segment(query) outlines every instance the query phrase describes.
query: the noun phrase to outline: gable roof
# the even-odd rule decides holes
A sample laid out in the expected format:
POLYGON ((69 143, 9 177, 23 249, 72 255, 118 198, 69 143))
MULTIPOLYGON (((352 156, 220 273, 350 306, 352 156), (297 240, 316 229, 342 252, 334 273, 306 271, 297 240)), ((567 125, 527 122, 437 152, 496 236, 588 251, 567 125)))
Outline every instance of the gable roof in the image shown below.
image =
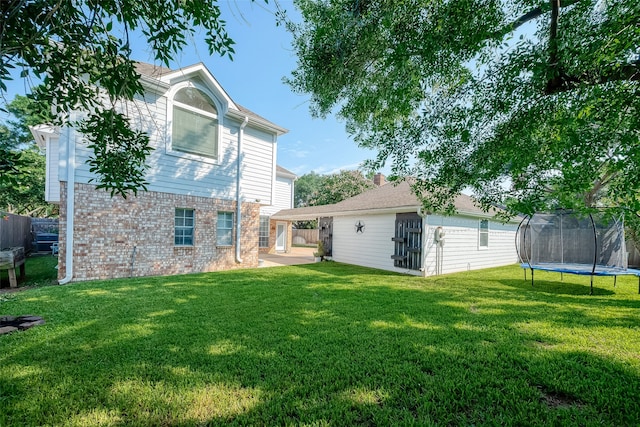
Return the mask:
POLYGON ((135 62, 135 68, 137 72, 141 75, 155 78, 159 78, 164 75, 172 72, 173 70, 162 66, 141 62, 135 62))
MULTIPOLYGON (((403 181, 398 184, 389 183, 344 200, 336 204, 288 209, 282 210, 273 215, 273 219, 304 220, 314 219, 321 216, 336 216, 368 213, 372 214, 377 213, 400 212, 417 212, 422 205, 411 189, 409 182, 403 181)), ((460 194, 455 198, 454 203, 458 213, 476 216, 491 217, 492 213, 488 213, 476 206, 472 198, 468 195, 460 194)))
POLYGON ((276 165, 276 174, 283 177, 295 179, 297 178, 297 175, 290 171, 279 165, 276 165))
POLYGON ((163 86, 168 84, 170 80, 175 77, 171 75, 180 76, 201 71, 204 72, 232 103, 231 107, 228 111, 241 119, 241 116, 247 116, 252 123, 265 127, 275 132, 280 135, 288 132, 288 130, 279 126, 247 108, 236 103, 219 84, 215 78, 205 65, 200 63, 174 70, 162 66, 140 62, 136 62, 135 67, 137 72, 150 83, 151 80, 157 86, 163 86))

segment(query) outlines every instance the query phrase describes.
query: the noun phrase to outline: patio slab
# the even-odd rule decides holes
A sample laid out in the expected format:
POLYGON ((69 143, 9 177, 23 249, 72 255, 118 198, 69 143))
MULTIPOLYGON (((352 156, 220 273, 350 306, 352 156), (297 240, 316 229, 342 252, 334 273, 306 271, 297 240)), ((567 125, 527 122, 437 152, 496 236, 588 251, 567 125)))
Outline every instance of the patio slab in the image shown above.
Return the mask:
POLYGON ((313 253, 316 249, 313 247, 294 247, 287 253, 265 254, 260 254, 259 258, 260 262, 259 268, 267 267, 283 266, 307 264, 314 263, 315 259, 313 253))

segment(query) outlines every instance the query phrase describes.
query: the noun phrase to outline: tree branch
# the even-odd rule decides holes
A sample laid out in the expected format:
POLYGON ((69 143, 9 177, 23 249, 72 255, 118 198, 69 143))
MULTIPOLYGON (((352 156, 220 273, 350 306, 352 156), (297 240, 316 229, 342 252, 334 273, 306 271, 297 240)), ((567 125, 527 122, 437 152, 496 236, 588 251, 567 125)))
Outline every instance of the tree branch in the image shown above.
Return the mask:
POLYGON ((635 62, 623 66, 617 67, 611 72, 607 73, 599 74, 595 72, 585 72, 578 76, 573 76, 562 73, 556 77, 549 80, 545 89, 545 94, 548 95, 564 92, 574 89, 580 84, 585 83, 591 85, 595 85, 618 81, 640 81, 640 63, 635 62))
MULTIPOLYGON (((505 34, 513 31, 517 29, 530 21, 539 17, 545 13, 549 12, 552 8, 551 3, 544 3, 544 4, 533 9, 518 18, 504 28, 501 34, 505 34)), ((568 7, 573 5, 583 0, 558 0, 556 5, 560 8, 568 7)))
POLYGON ((550 93, 551 88, 562 85, 566 76, 565 76, 559 63, 558 46, 558 25, 560 2, 562 0, 549 0, 551 7, 551 17, 549 27, 549 41, 548 45, 549 55, 549 66, 551 75, 546 85, 545 93, 550 93))

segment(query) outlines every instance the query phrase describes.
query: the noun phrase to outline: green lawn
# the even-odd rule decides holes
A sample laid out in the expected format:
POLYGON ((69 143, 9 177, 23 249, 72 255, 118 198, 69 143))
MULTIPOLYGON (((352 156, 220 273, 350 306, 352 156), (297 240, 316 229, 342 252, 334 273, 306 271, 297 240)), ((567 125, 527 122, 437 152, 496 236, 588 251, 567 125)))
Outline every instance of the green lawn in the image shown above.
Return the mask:
MULTIPOLYGON (((36 254, 27 256, 25 268, 25 277, 20 279, 20 274, 18 269, 16 269, 16 274, 19 279, 18 287, 48 286, 56 283, 57 271, 55 268, 58 262, 58 258, 51 255, 44 255, 36 254)), ((7 270, 0 270, 0 286, 6 288, 10 287, 8 272, 7 270)))
POLYGON ((615 289, 612 278, 595 278, 595 296, 589 296, 589 278, 547 273, 537 273, 533 289, 517 266, 423 279, 334 263, 319 263, 310 265, 155 278, 95 282, 37 288, 17 293, 13 299, 0 302, 0 314, 40 314, 48 323, 23 332, 0 336, 0 426, 67 425, 75 426, 178 425, 637 425, 640 418, 640 299, 636 277, 620 277, 615 289))

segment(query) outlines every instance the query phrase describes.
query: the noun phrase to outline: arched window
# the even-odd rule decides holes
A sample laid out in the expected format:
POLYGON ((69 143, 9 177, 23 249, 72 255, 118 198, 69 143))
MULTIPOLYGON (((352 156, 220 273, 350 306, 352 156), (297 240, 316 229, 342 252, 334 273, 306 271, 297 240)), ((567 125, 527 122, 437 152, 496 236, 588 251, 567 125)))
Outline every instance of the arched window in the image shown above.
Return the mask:
POLYGON ((173 99, 172 132, 171 150, 189 153, 210 158, 217 159, 218 153, 218 111, 212 99, 205 92, 193 87, 186 87, 177 91, 173 99))

